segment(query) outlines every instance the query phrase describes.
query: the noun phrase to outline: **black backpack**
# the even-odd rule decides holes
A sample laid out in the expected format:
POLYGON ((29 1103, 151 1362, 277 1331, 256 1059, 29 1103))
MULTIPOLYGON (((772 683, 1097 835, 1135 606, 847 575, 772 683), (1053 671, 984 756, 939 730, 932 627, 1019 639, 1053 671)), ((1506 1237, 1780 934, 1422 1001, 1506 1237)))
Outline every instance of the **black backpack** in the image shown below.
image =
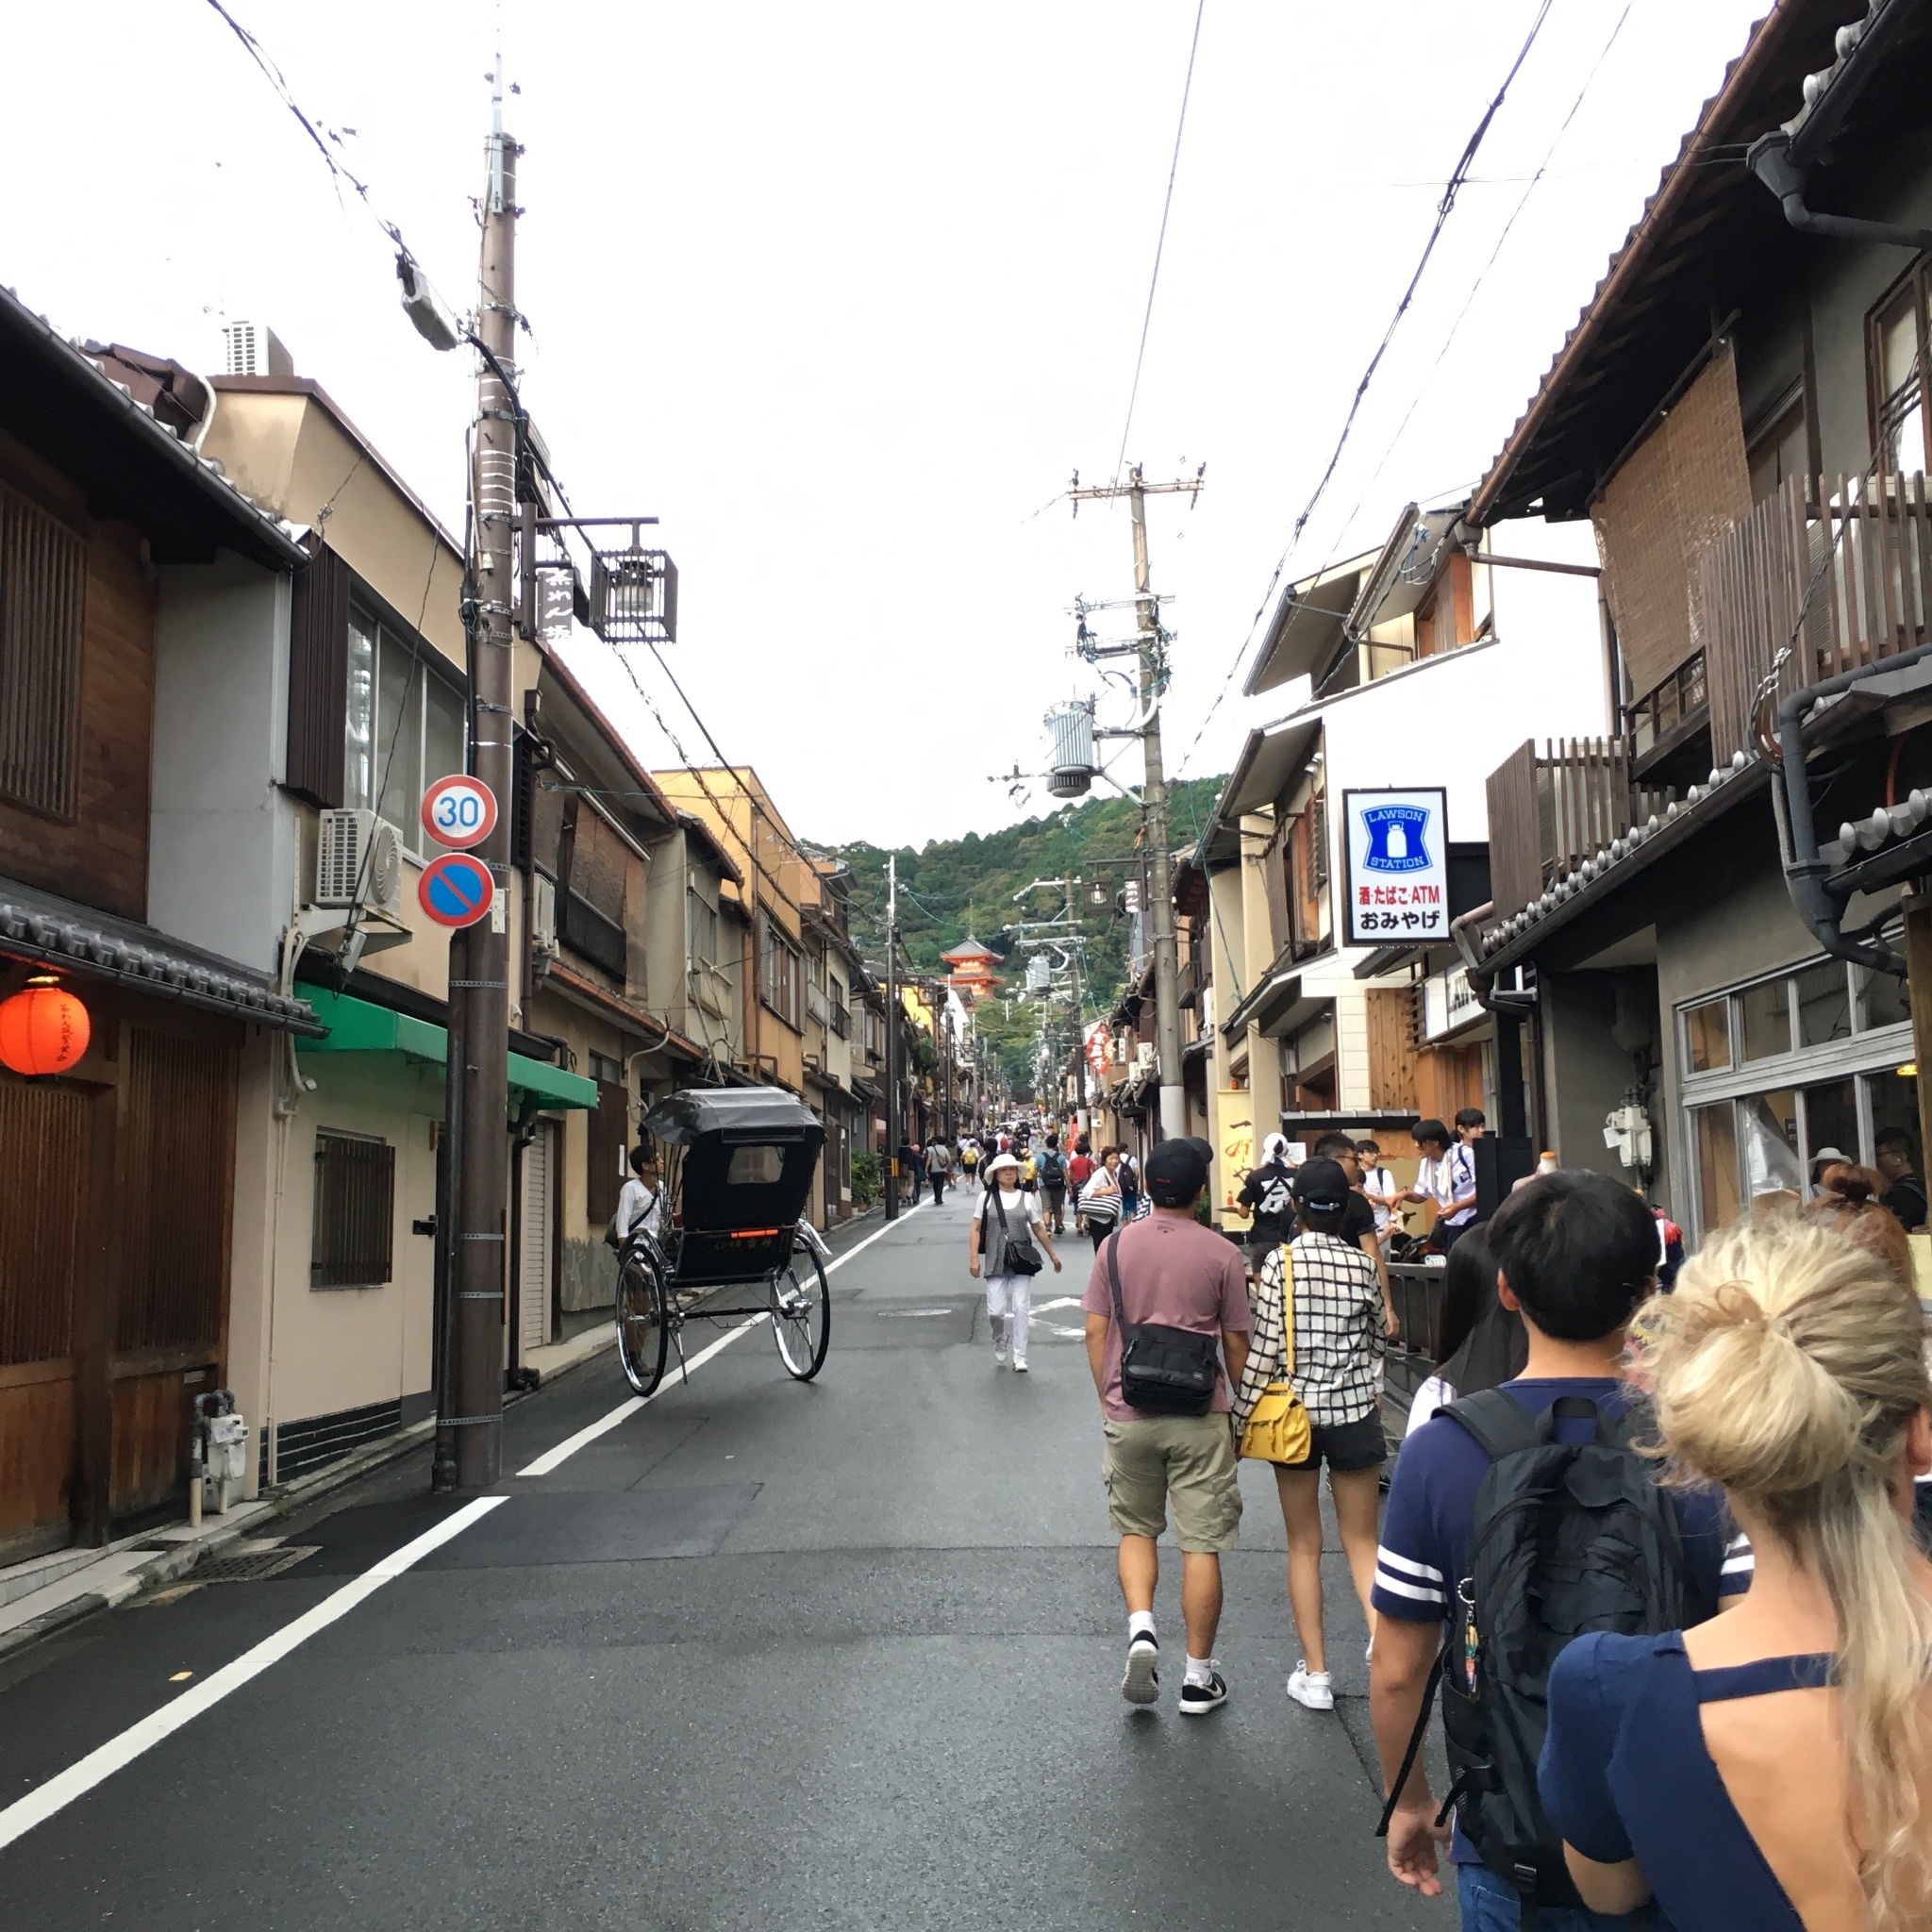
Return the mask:
POLYGON ((1491 1458, 1475 1501, 1466 1569, 1449 1599, 1443 1647, 1394 1791, 1405 1785, 1427 1727, 1433 1691, 1440 1678, 1451 1785, 1438 1822, 1452 1811, 1487 1867, 1519 1888, 1528 1928, 1536 1908, 1582 1906, 1565 1867, 1561 1840, 1543 1816, 1536 1774, 1547 1724, 1548 1680, 1555 1658, 1574 1638, 1587 1633, 1653 1634, 1684 1626, 1687 1604, 1686 1569, 1677 1518, 1657 1480, 1657 1467, 1633 1448, 1650 1418, 1641 1407, 1607 1419, 1589 1398, 1563 1397, 1538 1418, 1499 1389, 1462 1398, 1443 1409, 1491 1458), (1555 1438, 1557 1420, 1594 1421, 1592 1440, 1569 1445, 1555 1438))
POLYGON ((1065 1179, 1065 1164, 1058 1151, 1048 1149, 1039 1157, 1037 1168, 1040 1180, 1047 1186, 1063 1186, 1065 1179))

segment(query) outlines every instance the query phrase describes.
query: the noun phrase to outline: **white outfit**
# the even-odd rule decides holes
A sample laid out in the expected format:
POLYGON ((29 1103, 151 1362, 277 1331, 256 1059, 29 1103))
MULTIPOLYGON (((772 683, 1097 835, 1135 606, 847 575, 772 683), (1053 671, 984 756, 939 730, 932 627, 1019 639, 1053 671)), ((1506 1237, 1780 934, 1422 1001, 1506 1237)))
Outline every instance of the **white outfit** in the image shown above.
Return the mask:
POLYGON ((1363 1189, 1375 1215, 1375 1232, 1378 1239, 1386 1236, 1395 1219, 1393 1208, 1389 1204, 1398 1191, 1390 1170, 1384 1166, 1366 1170, 1363 1175, 1363 1189))
POLYGON ((625 1240, 641 1224, 645 1232, 655 1237, 659 1231, 661 1224, 661 1191, 654 1194, 633 1174, 623 1183, 616 1212, 616 1226, 620 1241, 625 1240))
MULTIPOLYGON (((996 1348, 1001 1342, 1009 1321, 1013 1357, 1024 1360, 1027 1352, 1032 1276, 1022 1274, 996 1275, 987 1273, 984 1281, 990 1327, 996 1348)), ((1008 1229, 1015 1236, 1030 1230, 1038 1246, 1044 1224, 1039 1196, 1017 1188, 1008 1194, 1000 1189, 996 1176, 980 1204, 980 1252, 984 1258, 1000 1237, 1000 1210, 992 1205, 996 1195, 1005 1210, 1008 1229)))
POLYGON ((1411 1406, 1406 1433, 1412 1433, 1431 1418, 1439 1407, 1446 1407, 1457 1399, 1457 1391, 1441 1374, 1431 1374, 1419 1388, 1411 1406))

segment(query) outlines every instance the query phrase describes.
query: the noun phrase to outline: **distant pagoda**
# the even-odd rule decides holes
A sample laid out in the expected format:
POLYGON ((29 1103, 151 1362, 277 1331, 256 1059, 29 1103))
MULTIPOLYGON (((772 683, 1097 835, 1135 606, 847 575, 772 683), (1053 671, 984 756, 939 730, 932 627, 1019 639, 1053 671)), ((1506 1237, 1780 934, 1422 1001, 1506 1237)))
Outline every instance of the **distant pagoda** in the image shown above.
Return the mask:
POLYGON ((970 935, 958 947, 941 956, 949 970, 949 984, 970 999, 991 993, 996 987, 994 970, 998 956, 970 935))

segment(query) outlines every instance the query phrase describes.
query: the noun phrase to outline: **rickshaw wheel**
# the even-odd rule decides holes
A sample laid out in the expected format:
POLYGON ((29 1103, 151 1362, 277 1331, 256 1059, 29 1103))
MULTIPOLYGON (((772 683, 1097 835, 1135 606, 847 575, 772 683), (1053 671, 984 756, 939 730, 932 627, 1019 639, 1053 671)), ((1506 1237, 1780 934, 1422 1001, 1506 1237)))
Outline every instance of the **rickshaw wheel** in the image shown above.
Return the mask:
POLYGON ((771 1288, 772 1316, 774 1334, 782 1363, 792 1377, 806 1382, 815 1376, 824 1362, 829 1341, 830 1315, 829 1290, 822 1264, 803 1237, 796 1237, 789 1265, 774 1276, 771 1288))
POLYGON ((661 1282, 657 1268, 643 1253, 634 1249, 623 1257, 617 1288, 616 1323, 620 1357, 625 1379, 639 1397, 652 1395, 662 1376, 668 1351, 668 1326, 661 1282))

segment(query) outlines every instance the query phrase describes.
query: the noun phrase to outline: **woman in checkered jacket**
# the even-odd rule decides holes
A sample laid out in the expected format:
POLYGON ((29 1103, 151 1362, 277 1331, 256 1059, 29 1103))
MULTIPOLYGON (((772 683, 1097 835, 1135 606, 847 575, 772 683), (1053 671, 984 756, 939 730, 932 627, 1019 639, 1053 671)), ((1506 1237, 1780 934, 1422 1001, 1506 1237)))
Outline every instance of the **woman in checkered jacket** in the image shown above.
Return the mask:
POLYGON ((1338 1162, 1317 1158, 1295 1170, 1293 1189, 1298 1231, 1292 1241, 1292 1307, 1288 1306, 1285 1248, 1269 1252, 1258 1272, 1251 1351, 1233 1404, 1239 1427, 1271 1380, 1280 1376, 1291 1322, 1293 1361, 1289 1375, 1311 1421, 1311 1450, 1300 1463, 1275 1465, 1287 1538, 1290 1603, 1305 1656, 1286 1684, 1289 1696, 1310 1709, 1332 1709, 1333 1691, 1325 1657, 1321 1574, 1323 1530, 1319 1497, 1320 1471, 1325 1461, 1342 1545, 1366 1620, 1375 1566, 1379 1474, 1386 1451, 1381 1418, 1384 1355, 1396 1320, 1373 1260, 1341 1236, 1349 1202, 1349 1180, 1338 1162))

